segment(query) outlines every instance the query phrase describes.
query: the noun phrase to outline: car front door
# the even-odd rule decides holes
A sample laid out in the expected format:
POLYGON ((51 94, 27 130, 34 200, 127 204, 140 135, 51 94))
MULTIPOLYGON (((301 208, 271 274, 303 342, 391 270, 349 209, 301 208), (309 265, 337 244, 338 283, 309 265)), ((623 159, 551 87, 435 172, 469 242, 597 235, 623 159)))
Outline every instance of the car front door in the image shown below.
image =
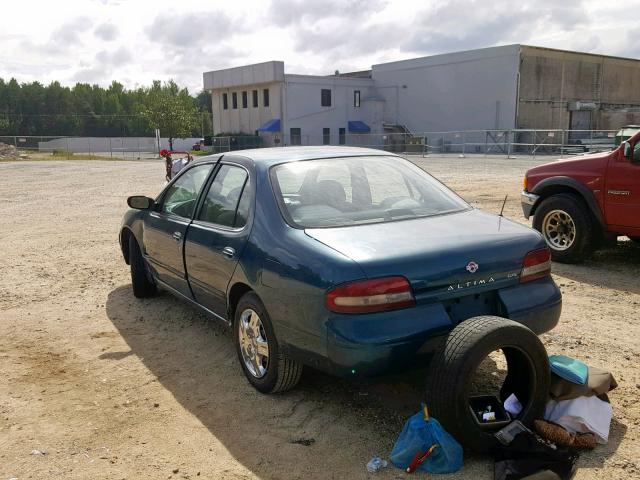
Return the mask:
POLYGON ((622 147, 614 154, 610 160, 606 174, 605 208, 606 224, 613 225, 640 228, 640 136, 636 136, 631 157, 624 157, 622 147))
POLYGON ((201 191, 209 174, 213 168, 213 164, 205 164, 192 167, 184 172, 168 187, 155 210, 150 212, 144 220, 143 244, 146 257, 155 277, 170 287, 189 298, 193 298, 186 279, 183 257, 183 249, 184 239, 201 191))
POLYGON ((196 301, 220 317, 226 320, 226 291, 229 283, 248 238, 253 200, 253 183, 247 169, 237 164, 223 163, 219 168, 205 194, 198 212, 188 230, 185 245, 185 261, 189 282, 196 301))

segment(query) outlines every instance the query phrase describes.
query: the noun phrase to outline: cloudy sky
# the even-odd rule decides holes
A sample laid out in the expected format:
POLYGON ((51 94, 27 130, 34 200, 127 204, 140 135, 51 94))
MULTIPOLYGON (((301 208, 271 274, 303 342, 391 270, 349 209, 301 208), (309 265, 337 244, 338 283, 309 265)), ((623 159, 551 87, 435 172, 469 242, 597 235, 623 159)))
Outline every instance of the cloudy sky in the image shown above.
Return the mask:
POLYGON ((46 1, 20 0, 3 3, 0 33, 0 77, 47 83, 55 79, 66 85, 85 82, 107 85, 115 79, 129 87, 148 84, 154 79, 174 79, 194 93, 202 89, 202 71, 273 60, 283 60, 288 73, 330 74, 336 71, 366 69, 375 63, 460 50, 516 43, 640 58, 640 0, 613 2, 602 0, 497 0, 485 1, 463 0, 414 1, 370 0, 207 0, 118 0, 46 1))

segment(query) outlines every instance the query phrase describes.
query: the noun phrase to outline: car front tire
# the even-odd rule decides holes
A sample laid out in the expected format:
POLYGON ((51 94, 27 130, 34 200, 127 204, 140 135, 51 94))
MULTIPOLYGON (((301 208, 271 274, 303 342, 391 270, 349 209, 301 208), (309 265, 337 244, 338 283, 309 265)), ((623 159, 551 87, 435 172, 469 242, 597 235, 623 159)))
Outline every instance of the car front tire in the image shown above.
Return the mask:
POLYGON ((544 199, 536 210, 532 226, 541 233, 550 249, 553 260, 562 263, 579 263, 590 256, 594 248, 594 223, 588 208, 580 198, 571 194, 557 194, 544 199))
POLYGON ((132 285, 133 293, 136 298, 146 298, 154 296, 157 292, 157 288, 154 282, 148 277, 150 277, 144 258, 143 258, 137 241, 132 237, 128 240, 129 254, 129 259, 132 285))
POLYGON ((292 389, 298 382, 302 373, 302 365, 292 359, 281 350, 276 338, 272 323, 266 309, 257 295, 253 292, 248 292, 240 300, 235 310, 234 323, 234 339, 239 360, 245 376, 254 388, 263 393, 278 393, 292 389))

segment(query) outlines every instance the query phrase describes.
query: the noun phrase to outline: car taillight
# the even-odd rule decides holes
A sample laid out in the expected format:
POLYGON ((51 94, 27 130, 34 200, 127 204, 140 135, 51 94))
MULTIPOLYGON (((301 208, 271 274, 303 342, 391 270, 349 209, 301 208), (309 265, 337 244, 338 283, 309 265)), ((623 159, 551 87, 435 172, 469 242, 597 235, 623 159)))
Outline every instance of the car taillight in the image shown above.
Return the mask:
POLYGON ((525 256, 520 277, 520 283, 528 282, 550 275, 551 271, 551 257, 550 250, 546 248, 542 249, 536 250, 530 252, 525 256))
POLYGON ((399 276, 390 277, 368 280, 362 280, 348 283, 335 287, 326 293, 326 306, 330 311, 338 313, 367 313, 385 311, 407 307, 416 304, 412 293, 410 285, 406 278, 399 276))

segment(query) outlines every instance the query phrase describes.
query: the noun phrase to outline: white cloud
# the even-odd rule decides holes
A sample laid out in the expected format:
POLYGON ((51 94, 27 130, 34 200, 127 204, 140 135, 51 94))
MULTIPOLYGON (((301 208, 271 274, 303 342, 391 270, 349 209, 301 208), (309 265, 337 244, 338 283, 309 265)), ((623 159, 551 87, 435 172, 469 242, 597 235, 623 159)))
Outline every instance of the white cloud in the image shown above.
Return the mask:
POLYGON ((202 71, 272 60, 284 60, 287 72, 329 74, 336 70, 365 69, 376 63, 458 50, 519 43, 640 58, 640 36, 636 18, 640 0, 633 0, 619 4, 594 0, 522 0, 515 3, 508 0, 416 0, 403 2, 388 0, 250 0, 231 2, 224 0, 136 0, 77 0, 61 3, 22 0, 3 5, 3 28, 0 34, 3 50, 0 56, 0 77, 47 83, 54 80, 67 84, 83 81, 105 85, 116 79, 129 87, 148 84, 154 79, 174 79, 194 93, 202 89, 202 71))
POLYGON ((86 16, 79 16, 69 20, 61 25, 54 28, 49 38, 49 42, 54 44, 60 48, 69 48, 81 42, 82 36, 84 33, 92 27, 92 20, 86 16))
POLYGON ((94 31, 94 35, 100 39, 106 41, 112 41, 116 39, 118 35, 118 31, 117 27, 109 23, 101 23, 94 31))

